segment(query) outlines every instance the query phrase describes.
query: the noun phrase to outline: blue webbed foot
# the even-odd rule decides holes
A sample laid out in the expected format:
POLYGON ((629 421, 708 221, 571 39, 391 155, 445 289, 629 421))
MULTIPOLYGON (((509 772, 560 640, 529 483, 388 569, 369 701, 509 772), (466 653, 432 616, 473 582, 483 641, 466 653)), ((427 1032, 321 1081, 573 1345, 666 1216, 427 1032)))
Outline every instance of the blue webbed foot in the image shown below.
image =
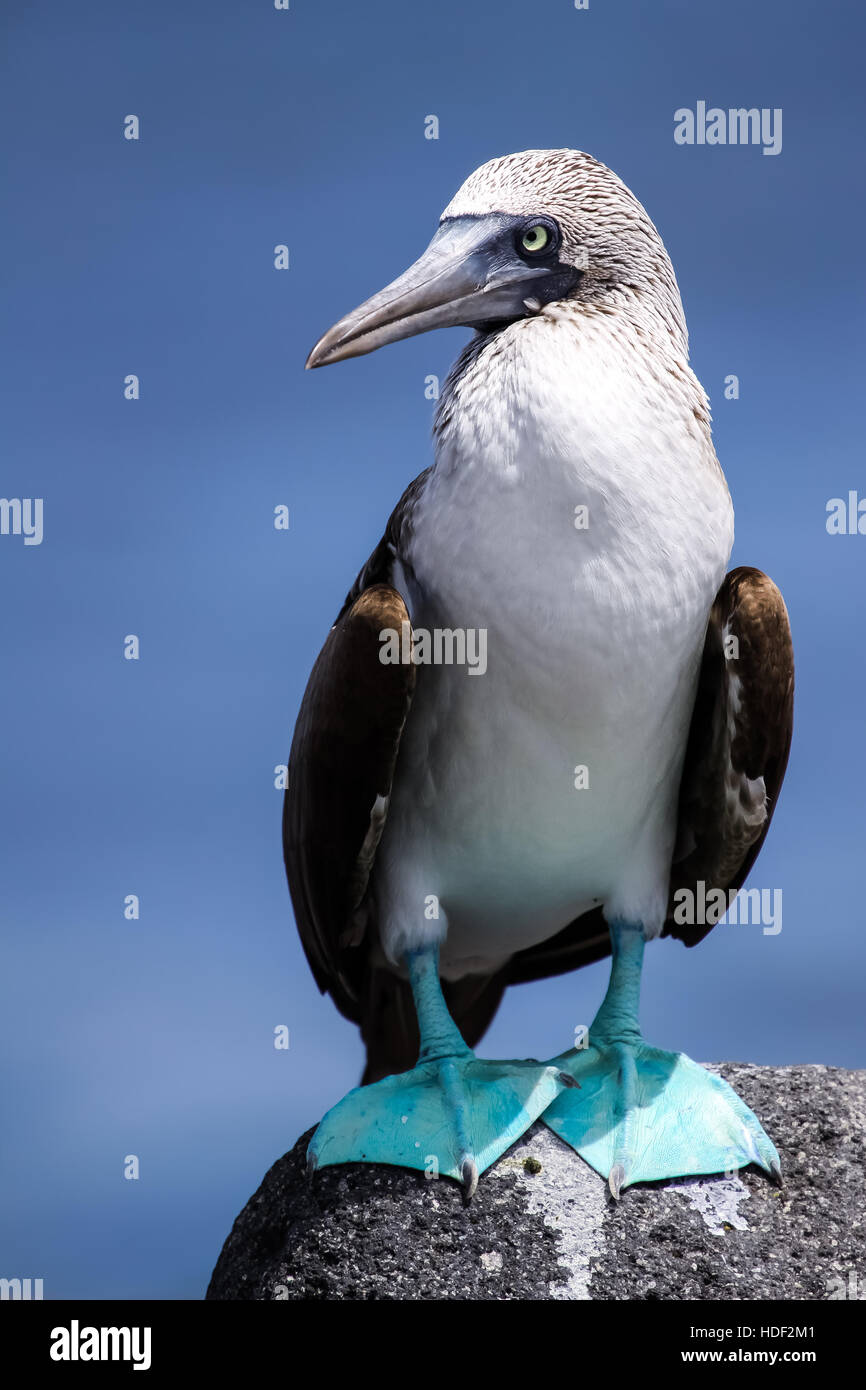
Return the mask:
POLYGON ((490 1061, 479 1059, 468 1049, 461 1055, 420 1062, 412 1071, 389 1077, 377 1083, 353 1090, 324 1116, 307 1150, 310 1167, 347 1162, 376 1162, 419 1169, 433 1176, 446 1175, 463 1183, 469 1198, 474 1192, 480 1174, 529 1128, 568 1083, 556 1066, 519 1061, 490 1061))
POLYGON ((562 1091, 542 1117, 552 1130, 569 1143, 608 1183, 615 1199, 627 1184, 684 1176, 733 1171, 753 1162, 781 1181, 780 1157, 752 1111, 742 1102, 730 1085, 684 1055, 649 1046, 640 1034, 637 1017, 644 939, 640 926, 616 922, 611 925, 613 955, 610 980, 605 999, 589 1031, 588 1047, 572 1050, 552 1062, 572 1076, 580 1088, 562 1091))
POLYGON ((562 1092, 542 1117, 554 1132, 566 1141, 608 1182, 614 1198, 630 1183, 730 1171, 755 1163, 776 1178, 781 1174, 778 1152, 755 1116, 729 1084, 680 1053, 664 1051, 640 1040, 591 1042, 588 1048, 560 1056, 554 1064, 569 1072, 581 1088, 562 1092))
POLYGON ((348 1162, 374 1162, 419 1169, 433 1176, 443 1174, 461 1181, 471 1198, 480 1174, 528 1129, 565 1087, 575 1084, 557 1066, 530 1061, 490 1061, 478 1059, 465 1042, 447 1010, 439 980, 436 946, 406 956, 421 1036, 420 1058, 414 1069, 353 1090, 324 1116, 306 1152, 310 1168, 348 1162))

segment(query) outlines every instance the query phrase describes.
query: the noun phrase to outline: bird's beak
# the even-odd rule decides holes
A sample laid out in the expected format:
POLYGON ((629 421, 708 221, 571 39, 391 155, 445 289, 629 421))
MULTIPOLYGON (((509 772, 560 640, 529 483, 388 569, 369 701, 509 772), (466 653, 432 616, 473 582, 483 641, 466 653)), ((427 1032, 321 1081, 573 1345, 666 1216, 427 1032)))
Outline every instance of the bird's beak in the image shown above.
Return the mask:
POLYGON ((401 276, 334 325, 316 344, 305 363, 310 369, 371 352, 380 346, 443 326, 480 326, 489 322, 506 321, 535 311, 550 294, 535 298, 541 280, 550 282, 554 271, 563 271, 561 266, 527 264, 515 250, 515 228, 526 220, 499 214, 464 216, 443 221, 423 255, 401 276))

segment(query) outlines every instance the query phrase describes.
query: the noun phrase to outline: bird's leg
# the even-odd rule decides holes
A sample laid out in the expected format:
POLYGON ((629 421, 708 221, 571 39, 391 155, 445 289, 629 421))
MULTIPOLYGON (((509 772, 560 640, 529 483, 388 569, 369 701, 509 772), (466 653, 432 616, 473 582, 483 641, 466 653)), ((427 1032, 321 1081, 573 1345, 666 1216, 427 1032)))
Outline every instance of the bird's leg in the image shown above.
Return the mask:
POLYGON ((311 1168, 346 1162, 384 1163, 423 1170, 428 1177, 449 1176, 462 1182, 469 1197, 474 1191, 480 1174, 529 1128, 562 1090, 576 1083, 556 1065, 525 1061, 490 1061, 478 1059, 463 1039, 448 1010, 440 985, 438 945, 408 953, 406 960, 421 1036, 418 1062, 412 1070, 354 1090, 325 1115, 308 1146, 308 1163, 311 1168))
POLYGON ((439 975, 439 947, 427 949, 408 952, 405 958, 420 1031, 419 1064, 451 1057, 464 1057, 474 1055, 450 1015, 442 990, 439 975))
POLYGON ((644 938, 641 926, 616 921, 611 925, 612 953, 611 975, 605 998, 589 1030, 587 1046, 556 1057, 553 1064, 571 1073, 580 1089, 562 1091, 544 1114, 544 1121, 608 1181, 615 1199, 626 1185, 681 1176, 733 1171, 754 1162, 780 1181, 779 1155, 754 1114, 727 1083, 683 1055, 648 1046, 637 1023, 644 938))

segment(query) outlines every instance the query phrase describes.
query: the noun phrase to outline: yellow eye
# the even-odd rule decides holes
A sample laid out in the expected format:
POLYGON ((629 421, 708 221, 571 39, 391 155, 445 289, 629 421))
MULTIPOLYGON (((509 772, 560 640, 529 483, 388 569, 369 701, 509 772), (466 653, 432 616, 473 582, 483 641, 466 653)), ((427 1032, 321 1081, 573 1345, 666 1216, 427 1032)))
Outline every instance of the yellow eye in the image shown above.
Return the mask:
POLYGON ((547 227, 542 224, 535 224, 522 234, 521 243, 524 250, 531 253, 536 253, 545 249, 550 241, 550 233, 547 227))

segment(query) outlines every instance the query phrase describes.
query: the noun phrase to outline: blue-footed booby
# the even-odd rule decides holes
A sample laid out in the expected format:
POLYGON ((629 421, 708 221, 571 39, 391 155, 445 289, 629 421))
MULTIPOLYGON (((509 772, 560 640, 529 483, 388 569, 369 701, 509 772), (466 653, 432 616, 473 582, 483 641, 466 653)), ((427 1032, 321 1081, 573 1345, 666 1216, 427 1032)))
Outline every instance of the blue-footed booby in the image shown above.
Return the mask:
POLYGON ((732 501, 712 443, 708 399, 689 366, 685 318, 671 260, 644 207, 613 172, 585 153, 566 149, 518 153, 483 164, 457 191, 425 253, 403 275, 328 330, 306 363, 318 368, 443 325, 476 330, 446 380, 434 417, 435 462, 409 485, 347 597, 311 673, 294 734, 284 812, 284 851, 298 928, 316 982, 360 1028, 368 1050, 363 1083, 325 1114, 309 1146, 310 1166, 366 1160, 404 1165, 460 1179, 470 1196, 481 1172, 540 1116, 607 1180, 615 1198, 628 1183, 758 1165, 779 1178, 779 1155, 757 1119, 727 1084, 684 1056, 649 1046, 638 1028, 638 1000, 644 943, 666 934, 695 945, 719 917, 679 922, 672 904, 741 886, 764 839, 783 779, 792 729, 793 657, 787 613, 778 588, 756 568, 726 569, 734 539, 732 501), (508 985, 568 971, 611 953, 610 986, 586 1038, 549 1062, 480 1060, 474 1051, 508 985), (486 635, 484 670, 458 660, 469 633, 486 635), (445 634, 437 663, 418 654, 416 635, 445 634))

